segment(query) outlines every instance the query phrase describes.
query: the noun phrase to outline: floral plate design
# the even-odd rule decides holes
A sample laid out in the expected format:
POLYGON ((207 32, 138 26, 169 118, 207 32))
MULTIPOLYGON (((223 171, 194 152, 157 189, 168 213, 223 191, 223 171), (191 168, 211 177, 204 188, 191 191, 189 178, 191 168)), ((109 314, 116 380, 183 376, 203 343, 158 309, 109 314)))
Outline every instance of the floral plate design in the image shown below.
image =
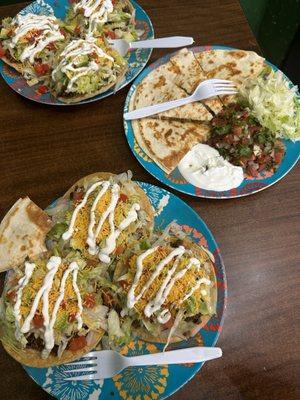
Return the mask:
MULTIPOLYGON (((37 84, 30 87, 22 76, 11 67, 0 60, 0 73, 7 84, 16 92, 26 98, 43 104, 64 106, 69 105, 58 100, 48 92, 44 93, 44 86, 37 84)), ((63 19, 73 0, 36 0, 19 12, 22 14, 33 13, 38 14, 51 15, 53 10, 55 16, 59 18, 63 19)), ((129 84, 132 80, 136 78, 146 65, 150 57, 152 49, 139 49, 131 51, 128 60, 128 70, 123 81, 118 86, 118 90, 129 84)), ((135 8, 136 14, 137 29, 142 32, 140 39, 152 39, 154 36, 154 30, 150 19, 146 13, 137 3, 132 0, 131 2, 135 8)), ((99 100, 114 94, 114 87, 105 92, 89 99, 83 100, 77 103, 71 105, 85 104, 99 100)))
MULTIPOLYGON (((165 399, 186 384, 202 367, 203 363, 178 365, 134 367, 125 369, 122 373, 115 376, 111 379, 80 382, 76 381, 72 382, 63 380, 67 377, 65 365, 48 368, 38 368, 24 367, 29 376, 48 393, 60 400, 160 400, 165 399)), ((216 314, 194 337, 189 340, 170 345, 169 349, 197 346, 214 346, 218 340, 222 327, 226 305, 227 293, 226 275, 219 249, 211 233, 201 218, 184 202, 176 196, 159 187, 142 182, 138 182, 149 198, 154 209, 158 209, 161 198, 168 199, 167 204, 156 217, 155 222, 156 228, 163 228, 169 223, 174 220, 183 227, 183 229, 195 242, 207 247, 215 256, 215 270, 217 281, 218 297, 216 314)), ((164 345, 157 343, 148 343, 137 338, 121 349, 121 354, 131 356, 162 351, 164 345)))
MULTIPOLYGON (((300 152, 300 141, 296 142, 289 140, 283 140, 286 149, 286 153, 279 167, 275 173, 264 172, 255 178, 245 175, 242 184, 237 188, 231 190, 219 192, 215 191, 210 191, 198 188, 187 182, 182 176, 177 167, 169 176, 151 159, 147 156, 137 143, 135 139, 131 121, 124 120, 124 124, 125 134, 129 145, 133 153, 141 165, 153 176, 161 182, 170 187, 183 193, 198 197, 217 199, 227 199, 241 197, 255 193, 270 187, 284 177, 296 164, 299 158, 300 152)), ((172 53, 162 57, 145 69, 136 79, 130 89, 125 104, 124 113, 128 112, 129 104, 132 96, 140 82, 154 69, 168 61, 175 54, 172 53)), ((213 45, 215 46, 203 46, 188 48, 196 53, 213 49, 225 49, 229 50, 234 48, 229 47, 213 45)), ((275 70, 279 69, 270 63, 267 63, 275 70)), ((287 78, 291 85, 293 83, 287 78)))

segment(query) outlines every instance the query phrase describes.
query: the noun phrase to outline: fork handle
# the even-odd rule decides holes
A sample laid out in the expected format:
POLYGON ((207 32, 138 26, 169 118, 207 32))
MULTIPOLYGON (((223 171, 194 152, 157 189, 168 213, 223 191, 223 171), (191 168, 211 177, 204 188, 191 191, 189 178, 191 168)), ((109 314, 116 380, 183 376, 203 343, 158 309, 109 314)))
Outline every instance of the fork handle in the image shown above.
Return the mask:
POLYGON ((146 107, 129 112, 124 114, 125 121, 126 120, 132 120, 142 118, 156 114, 162 112, 167 111, 174 108, 185 105, 192 102, 193 101, 195 101, 192 96, 189 96, 184 98, 158 104, 146 107))
POLYGON ((137 366, 156 365, 190 363, 195 363, 202 362, 218 358, 222 356, 222 349, 215 347, 191 347, 193 348, 188 348, 158 353, 144 355, 131 357, 125 357, 127 366, 137 366))
POLYGON ((178 36, 173 36, 175 37, 170 37, 154 39, 145 40, 133 42, 129 43, 130 49, 147 48, 174 48, 186 46, 190 45, 194 43, 194 39, 192 37, 178 36))

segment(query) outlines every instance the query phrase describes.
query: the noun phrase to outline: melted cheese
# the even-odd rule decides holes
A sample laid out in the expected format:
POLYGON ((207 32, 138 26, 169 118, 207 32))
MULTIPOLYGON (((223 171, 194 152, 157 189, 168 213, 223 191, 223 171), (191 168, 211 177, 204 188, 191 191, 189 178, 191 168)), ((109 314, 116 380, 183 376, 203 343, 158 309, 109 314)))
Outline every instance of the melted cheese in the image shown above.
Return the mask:
POLYGON ((132 223, 138 219, 138 212, 141 206, 137 203, 134 203, 124 216, 124 212, 122 207, 118 206, 120 197, 120 186, 116 183, 112 184, 108 181, 101 181, 94 184, 88 189, 82 201, 74 209, 68 229, 62 236, 64 240, 72 239, 72 244, 77 248, 85 250, 86 243, 88 246, 88 253, 91 255, 97 255, 102 263, 110 263, 111 259, 110 256, 116 248, 118 238, 132 223), (100 190, 95 197, 91 200, 92 196, 96 190, 100 190))

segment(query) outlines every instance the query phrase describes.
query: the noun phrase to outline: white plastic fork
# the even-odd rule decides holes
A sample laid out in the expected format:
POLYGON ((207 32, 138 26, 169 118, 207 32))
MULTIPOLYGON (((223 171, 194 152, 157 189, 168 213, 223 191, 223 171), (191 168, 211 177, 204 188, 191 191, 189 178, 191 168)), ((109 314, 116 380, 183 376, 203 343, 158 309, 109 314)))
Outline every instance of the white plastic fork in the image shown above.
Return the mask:
POLYGON ((132 42, 128 42, 122 39, 108 39, 108 43, 116 50, 117 50, 120 55, 124 57, 130 49, 131 50, 145 48, 175 48, 182 47, 190 45, 194 43, 194 39, 192 37, 178 36, 174 36, 172 37, 161 38, 153 39, 143 40, 132 42))
POLYGON ((79 381, 102 379, 110 378, 119 373, 125 368, 135 366, 162 365, 171 364, 194 363, 203 362, 221 357, 222 355, 222 349, 215 347, 191 347, 193 348, 188 348, 151 354, 129 357, 122 356, 117 352, 111 350, 95 351, 84 356, 84 360, 66 364, 68 366, 72 367, 81 365, 81 368, 76 369, 72 368, 63 372, 72 374, 77 373, 86 373, 65 378, 65 380, 72 381, 79 381))
POLYGON ((124 114, 125 120, 129 120, 138 119, 146 117, 178 107, 191 103, 209 98, 215 96, 236 94, 237 92, 236 87, 234 82, 228 80, 216 79, 210 79, 201 82, 195 90, 192 95, 180 99, 162 103, 138 109, 124 114))

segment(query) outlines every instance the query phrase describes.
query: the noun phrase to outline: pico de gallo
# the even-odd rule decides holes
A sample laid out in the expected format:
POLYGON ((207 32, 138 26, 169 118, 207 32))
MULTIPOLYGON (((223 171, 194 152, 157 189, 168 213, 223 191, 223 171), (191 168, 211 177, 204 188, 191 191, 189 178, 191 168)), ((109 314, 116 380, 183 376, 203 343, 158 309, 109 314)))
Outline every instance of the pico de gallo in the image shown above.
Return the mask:
POLYGON ((222 109, 211 121, 211 135, 209 140, 209 144, 217 149, 226 160, 235 165, 243 167, 244 171, 249 175, 254 177, 263 171, 275 172, 284 157, 285 151, 283 143, 276 138, 276 134, 261 126, 257 119, 253 116, 248 108, 236 103, 232 103, 222 109))

